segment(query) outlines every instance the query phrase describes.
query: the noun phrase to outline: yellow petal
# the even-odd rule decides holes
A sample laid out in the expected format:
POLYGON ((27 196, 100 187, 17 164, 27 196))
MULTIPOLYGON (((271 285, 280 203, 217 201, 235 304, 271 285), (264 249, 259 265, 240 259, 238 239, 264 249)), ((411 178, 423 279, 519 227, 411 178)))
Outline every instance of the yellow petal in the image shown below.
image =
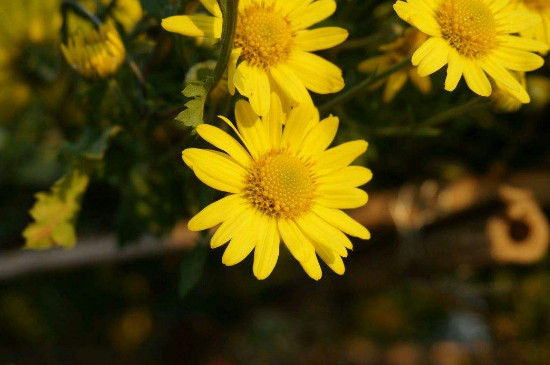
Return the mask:
POLYGON ((219 18, 206 15, 183 15, 173 16, 163 19, 161 24, 164 29, 170 32, 181 34, 187 36, 197 37, 220 38, 222 30, 222 20, 219 18))
POLYGON ((295 45, 303 51, 311 52, 331 48, 344 42, 348 36, 347 30, 337 27, 326 27, 310 30, 306 30, 298 32, 294 39, 295 45))
POLYGON ((248 220, 240 231, 233 236, 226 249, 222 257, 222 262, 224 265, 231 266, 238 264, 243 260, 251 253, 255 246, 256 241, 255 238, 256 214, 249 214, 248 220))
POLYGON ((224 221, 218 228, 211 239, 211 248, 217 248, 223 245, 237 235, 242 233, 245 228, 249 228, 253 213, 248 208, 245 204, 238 204, 233 207, 234 212, 232 217, 224 221))
POLYGON ((257 279, 262 280, 266 279, 271 274, 276 264, 279 254, 280 237, 278 232, 276 220, 264 217, 260 219, 256 228, 257 236, 257 242, 254 254, 253 272, 257 279))
POLYGON ((317 55, 299 50, 295 50, 289 58, 288 63, 294 74, 300 79, 307 89, 320 94, 334 93, 342 90, 345 84, 342 75, 342 71, 337 66, 317 55))
POLYGON ((191 148, 183 151, 182 156, 184 161, 194 172, 199 179, 206 184, 215 189, 231 193, 237 193, 241 192, 247 173, 245 169, 239 165, 229 156, 223 153, 216 151, 197 149, 191 148))
POLYGON ((366 204, 368 200, 368 194, 363 190, 356 188, 352 188, 343 185, 339 186, 320 186, 318 189, 318 196, 314 199, 319 204, 329 208, 344 209, 352 209, 360 207, 366 204))
POLYGON ((479 65, 467 58, 463 58, 464 66, 464 78, 467 84, 472 91, 481 96, 488 96, 491 94, 492 88, 490 83, 487 77, 479 65))
POLYGON ((278 222, 278 226, 281 237, 286 246, 295 258, 300 262, 304 262, 310 260, 311 256, 315 256, 314 246, 293 221, 280 219, 278 222))
POLYGON ((237 126, 240 133, 252 156, 257 159, 270 150, 269 141, 263 124, 258 115, 254 111, 249 103, 243 100, 239 100, 236 104, 235 110, 235 114, 237 122, 237 126))
POLYGON ((325 247, 341 256, 345 257, 347 256, 347 252, 346 248, 352 248, 353 246, 347 237, 340 231, 327 223, 314 214, 308 214, 308 215, 298 218, 296 222, 301 230, 308 236, 315 245, 317 252, 319 246, 325 247))
POLYGON ((215 226, 233 216, 236 211, 234 208, 237 205, 242 204, 241 202, 242 198, 236 194, 231 194, 207 206, 192 218, 188 223, 189 230, 194 231, 201 231, 215 226))
POLYGON ((305 158, 307 157, 314 156, 324 151, 332 142, 336 135, 338 129, 339 121, 337 117, 330 116, 314 126, 305 138, 300 149, 299 155, 305 158))
POLYGON ((244 96, 248 98, 251 105, 255 112, 260 116, 266 115, 269 111, 270 97, 270 86, 268 77, 265 71, 257 67, 251 66, 246 61, 242 61, 236 70, 233 79, 234 84, 238 91, 244 96))
POLYGON ((363 239, 370 239, 371 236, 369 231, 362 225, 341 210, 328 208, 316 204, 313 208, 313 212, 325 221, 340 230, 349 235, 363 239))
POLYGON ((201 124, 196 129, 197 133, 205 140, 213 145, 229 154, 235 161, 245 168, 247 168, 251 161, 251 158, 247 151, 243 148, 241 144, 228 134, 219 128, 206 124, 201 124))
POLYGON ((263 118, 263 124, 264 124, 269 141, 269 145, 273 148, 279 148, 282 135, 282 125, 286 120, 286 116, 283 110, 282 104, 280 98, 276 93, 272 92, 271 95, 270 109, 268 114, 263 118))
POLYGON ((216 17, 221 18, 222 18, 222 15, 221 10, 218 4, 217 0, 199 0, 204 7, 212 14, 216 17))
POLYGON ((317 280, 317 281, 321 279, 322 275, 322 271, 318 261, 316 255, 312 255, 312 256, 309 260, 304 262, 300 262, 300 263, 304 270, 312 279, 317 280))
POLYGON ((301 80, 293 71, 291 67, 285 64, 281 64, 270 68, 270 75, 275 83, 283 92, 286 95, 293 101, 299 104, 306 102, 310 99, 309 93, 301 80))
POLYGON ((316 179, 319 185, 342 185, 348 187, 358 187, 363 185, 369 182, 372 178, 372 173, 370 169, 360 166, 348 166, 340 170, 323 176, 316 179))
POLYGON ((290 111, 281 139, 281 146, 287 148, 291 151, 297 151, 305 137, 312 127, 319 123, 314 110, 315 109, 312 105, 306 104, 301 104, 290 111))
POLYGON ((342 144, 338 146, 325 151, 319 155, 317 164, 313 168, 314 171, 319 177, 339 170, 347 166, 355 160, 358 156, 362 154, 367 150, 368 144, 365 140, 357 140, 342 144))
POLYGON ((298 30, 307 28, 312 25, 317 23, 331 16, 335 12, 336 8, 336 2, 333 0, 318 0, 307 6, 298 8, 290 14, 290 19, 293 29, 298 30))

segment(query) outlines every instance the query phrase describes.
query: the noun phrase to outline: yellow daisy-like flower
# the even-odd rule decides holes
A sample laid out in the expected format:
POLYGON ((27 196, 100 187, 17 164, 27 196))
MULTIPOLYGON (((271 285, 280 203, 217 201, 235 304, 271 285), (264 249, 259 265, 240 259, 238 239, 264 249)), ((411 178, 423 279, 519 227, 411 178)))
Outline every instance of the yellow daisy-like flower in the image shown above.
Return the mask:
MULTIPOLYGON (((425 34, 413 28, 408 28, 404 34, 393 42, 379 47, 380 51, 386 52, 385 54, 368 59, 360 63, 358 66, 359 71, 364 72, 382 72, 397 63, 412 55, 416 50, 427 38, 425 34)), ((383 95, 383 101, 387 103, 391 102, 409 79, 421 93, 426 94, 431 91, 432 85, 430 78, 428 76, 422 77, 418 75, 417 68, 411 66, 404 69, 392 73, 387 79, 375 84, 375 88, 379 87, 385 83, 386 84, 383 95)))
POLYGON ((280 241, 284 243, 309 276, 317 280, 321 278, 321 270, 316 254, 336 273, 343 274, 345 269, 342 257, 347 257, 347 251, 353 245, 344 233, 363 239, 371 238, 367 229, 340 210, 361 207, 369 200, 367 194, 358 187, 368 182, 372 176, 370 170, 362 166, 348 166, 367 149, 367 142, 362 140, 353 141, 328 149, 336 134, 339 121, 333 115, 319 122, 318 111, 310 105, 300 105, 285 114, 278 96, 272 92, 270 112, 261 119, 246 101, 238 101, 235 109, 237 128, 228 120, 224 119, 243 143, 244 147, 227 133, 212 125, 202 124, 197 129, 198 135, 224 152, 192 148, 183 151, 183 159, 201 181, 213 188, 230 194, 206 207, 189 221, 189 230, 196 231, 208 229, 221 223, 211 240, 211 248, 217 248, 229 242, 222 259, 224 265, 234 265, 240 262, 254 250, 253 273, 260 280, 267 278, 275 267, 279 255, 280 241))
POLYGON ((401 18, 430 36, 414 54, 412 58, 413 65, 418 66, 419 76, 428 76, 448 64, 445 90, 453 91, 463 75, 470 90, 482 96, 490 96, 493 87, 487 76, 489 76, 523 103, 531 101, 524 87, 508 71, 532 71, 542 66, 544 61, 541 57, 531 52, 539 52, 547 50, 548 46, 541 42, 512 35, 537 24, 539 19, 525 11, 518 10, 510 0, 410 0, 395 2, 394 9, 401 18))
MULTIPOLYGON (((229 90, 233 94, 236 88, 242 95, 248 97, 255 112, 259 115, 267 115, 270 105, 270 92, 275 91, 285 98, 283 102, 297 105, 311 100, 308 90, 321 94, 339 92, 344 86, 342 72, 338 67, 311 52, 330 48, 343 42, 348 36, 347 30, 337 27, 326 27, 309 30, 305 29, 327 18, 334 13, 336 6, 335 0, 240 0, 235 42, 228 71, 229 90)), ((213 16, 199 14, 195 15, 173 16, 162 20, 162 26, 168 31, 195 37, 220 38, 222 30, 222 14, 216 0, 199 0, 213 16)))
POLYGON ((84 34, 83 32, 79 32, 70 39, 66 45, 62 44, 61 46, 64 56, 73 69, 86 78, 92 80, 106 78, 113 75, 125 60, 126 54, 124 45, 116 28, 112 22, 108 21, 100 26, 97 30, 93 29, 84 34))
POLYGON ((527 11, 540 20, 538 24, 525 30, 521 31, 521 35, 525 37, 538 40, 550 46, 550 1, 546 0, 516 0, 516 4, 522 9, 527 11))

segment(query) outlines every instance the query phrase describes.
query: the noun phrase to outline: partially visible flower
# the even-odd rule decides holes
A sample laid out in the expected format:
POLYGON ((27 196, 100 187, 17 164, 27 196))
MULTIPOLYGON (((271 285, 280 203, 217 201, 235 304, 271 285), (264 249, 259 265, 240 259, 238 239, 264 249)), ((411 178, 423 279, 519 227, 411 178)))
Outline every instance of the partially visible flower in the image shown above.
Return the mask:
POLYGON ((20 62, 26 57, 25 52, 42 46, 49 48, 59 41, 59 32, 62 20, 59 9, 60 1, 56 0, 20 0, 16 1, 0 1, 0 123, 9 119, 28 103, 32 89, 36 87, 26 80, 25 74, 20 71, 28 65, 20 62))
POLYGON ((550 241, 550 227, 547 219, 531 192, 526 190, 505 186, 499 190, 502 199, 507 205, 505 217, 494 217, 489 220, 487 230, 491 248, 491 255, 495 260, 503 262, 525 264, 536 262, 543 258, 547 252, 550 241))
MULTIPOLYGON (((529 12, 531 14, 540 20, 538 24, 521 31, 520 34, 524 37, 537 40, 545 43, 550 46, 550 1, 546 0, 514 0, 518 7, 529 12)), ((547 54, 544 50, 543 54, 547 54)))
MULTIPOLYGON (((412 55, 416 50, 427 38, 425 34, 413 28, 406 29, 404 34, 393 42, 382 46, 378 49, 386 54, 374 57, 361 62, 358 67, 360 71, 369 73, 374 72, 382 72, 395 64, 412 55)), ((386 84, 383 95, 383 101, 387 103, 392 101, 396 95, 403 87, 409 78, 419 91, 425 94, 430 93, 432 86, 429 76, 423 77, 419 76, 416 67, 410 66, 406 68, 392 73, 387 79, 375 86, 378 87, 385 83, 386 84)))
MULTIPOLYGON (((338 67, 311 52, 331 48, 343 42, 349 34, 345 29, 335 27, 326 27, 309 30, 307 28, 327 18, 334 13, 337 3, 333 0, 302 1, 298 0, 248 0, 239 2, 239 11, 236 38, 228 70, 228 86, 232 95, 236 89, 244 96, 248 98, 253 109, 259 115, 265 115, 269 112, 271 91, 277 92, 291 104, 310 103, 311 99, 307 89, 320 94, 339 92, 344 86, 342 72, 338 67)), ((201 14, 168 17, 162 21, 162 26, 168 31, 194 37, 220 38, 222 29, 222 14, 216 0, 200 0, 203 5, 213 16, 201 14)))
POLYGON ((533 52, 543 52, 549 49, 545 43, 517 36, 513 34, 535 26, 541 19, 525 11, 518 10, 507 0, 498 1, 486 0, 398 0, 393 7, 401 18, 429 36, 428 40, 423 43, 414 54, 412 58, 413 65, 418 66, 419 76, 428 76, 448 64, 445 89, 449 91, 454 90, 463 76, 469 88, 478 95, 489 96, 493 90, 487 74, 524 104, 531 100, 525 89, 512 75, 510 71, 526 72, 535 70, 543 65, 544 60, 533 52))
POLYGON ((121 24, 124 29, 126 33, 130 33, 134 28, 137 23, 143 18, 143 10, 141 4, 139 0, 102 0, 102 2, 105 6, 109 6, 114 1, 116 1, 111 13, 112 17, 119 23, 121 24))
MULTIPOLYGON (((187 73, 185 79, 186 83, 201 81, 205 80, 207 76, 211 75, 217 63, 217 60, 210 60, 198 63, 192 66, 187 73)), ((227 74, 225 73, 221 80, 210 90, 209 97, 215 102, 219 102, 223 97, 227 95, 227 74)))
POLYGON ((535 108, 541 109, 545 106, 550 102, 550 81, 548 77, 541 75, 530 75, 527 79, 527 85, 530 96, 531 94, 532 101, 531 106, 535 108))
POLYGON ((94 29, 87 32, 79 32, 70 38, 66 45, 62 44, 62 51, 67 61, 76 72, 88 79, 102 79, 112 76, 119 68, 125 59, 125 47, 116 28, 112 22, 107 22, 99 26, 97 30, 94 29))
MULTIPOLYGON (((517 98, 498 82, 496 82, 496 87, 491 96, 492 105, 494 110, 498 112, 507 113, 512 113, 518 111, 521 107, 523 105, 521 101, 517 99, 517 98)), ((524 72, 517 72, 513 74, 519 81, 523 88, 527 88, 526 78, 524 72)))
MULTIPOLYGON (((110 13, 106 20, 113 20, 121 24, 126 33, 130 33, 138 22, 143 18, 143 10, 139 0, 79 0, 79 3, 83 5, 86 9, 92 13, 97 13, 98 11, 105 10, 110 8, 110 13)), ((85 32, 92 29, 93 25, 88 21, 73 13, 69 13, 68 19, 69 31, 71 35, 77 32, 85 32)))
POLYGON ((278 95, 272 92, 270 112, 261 119, 245 100, 238 101, 235 109, 237 129, 230 121, 222 117, 243 143, 244 147, 227 133, 211 125, 202 124, 197 127, 198 135, 222 151, 190 148, 183 151, 183 159, 201 181, 213 188, 229 193, 226 197, 206 207, 189 221, 189 229, 193 231, 205 230, 221 224, 211 240, 211 248, 220 247, 229 242, 222 259, 224 265, 236 265, 254 251, 253 273, 259 280, 265 279, 272 273, 278 259, 281 239, 309 276, 318 280, 322 274, 316 254, 336 273, 343 274, 345 269, 342 257, 346 257, 353 244, 345 234, 365 239, 371 237, 367 229, 340 210, 360 207, 367 203, 368 195, 358 187, 371 180, 372 173, 365 167, 349 165, 367 149, 367 141, 357 140, 327 149, 335 137, 339 123, 338 118, 331 116, 319 122, 318 111, 308 104, 299 106, 289 111, 283 110, 278 95))

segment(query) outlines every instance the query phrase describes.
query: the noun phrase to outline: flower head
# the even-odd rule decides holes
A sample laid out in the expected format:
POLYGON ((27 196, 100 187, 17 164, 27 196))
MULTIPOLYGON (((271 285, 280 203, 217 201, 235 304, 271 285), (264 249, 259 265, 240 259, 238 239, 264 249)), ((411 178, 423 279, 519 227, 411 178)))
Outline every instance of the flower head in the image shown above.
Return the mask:
MULTIPOLYGON (((416 50, 427 38, 425 34, 413 28, 406 29, 404 34, 393 42, 380 47, 379 50, 386 54, 368 59, 360 63, 358 67, 361 72, 382 72, 393 65, 412 55, 416 50)), ((383 101, 387 103, 392 101, 395 96, 403 87, 408 79, 424 94, 430 92, 432 87, 431 81, 428 76, 424 77, 419 76, 416 68, 411 66, 406 69, 400 70, 393 73, 385 80, 374 86, 377 87, 386 84, 383 95, 383 101)))
POLYGON ((535 25, 520 32, 522 36, 543 42, 548 45, 550 45, 550 2, 547 0, 514 0, 519 8, 528 12, 541 20, 535 25))
POLYGON ((116 28, 112 22, 107 22, 99 26, 98 30, 91 30, 86 33, 79 32, 70 39, 67 44, 61 46, 64 56, 73 69, 86 78, 91 79, 100 79, 109 77, 113 75, 124 61, 126 55, 124 45, 116 28))
POLYGON ((367 168, 349 165, 367 149, 367 143, 361 139, 328 149, 337 132, 338 118, 332 116, 320 121, 316 110, 307 104, 296 107, 286 114, 277 95, 272 92, 270 112, 260 119, 247 101, 238 101, 235 109, 237 128, 224 118, 245 146, 220 129, 204 123, 197 128, 198 135, 224 152, 191 148, 183 151, 183 160, 203 183, 230 194, 205 208, 190 220, 189 229, 195 231, 208 229, 221 223, 211 240, 212 249, 229 243, 221 260, 227 265, 234 265, 240 262, 254 250, 253 272, 258 279, 265 279, 273 271, 278 258, 281 239, 309 276, 317 280, 322 276, 316 253, 336 273, 343 274, 345 269, 342 259, 353 246, 344 233, 367 240, 371 236, 364 227, 339 209, 359 208, 367 202, 367 194, 357 187, 368 182, 373 174, 367 168))
MULTIPOLYGON (((235 42, 228 71, 228 81, 229 91, 233 94, 236 88, 242 95, 248 97, 252 107, 258 115, 266 115, 270 107, 270 91, 275 90, 286 99, 282 101, 295 105, 310 101, 308 90, 322 94, 333 93, 341 90, 344 85, 341 69, 311 52, 330 48, 343 42, 348 34, 346 30, 336 27, 327 27, 307 30, 308 27, 329 17, 336 10, 336 2, 332 0, 303 1, 295 0, 240 0, 235 42)), ((201 14, 169 17, 163 20, 162 25, 166 30, 188 36, 216 38, 221 38, 222 22, 222 14, 216 0, 199 0, 213 16, 201 14)))
POLYGON ((525 11, 517 10, 509 0, 496 1, 488 0, 413 0, 403 1, 399 0, 393 7, 400 17, 429 36, 428 40, 422 44, 412 57, 412 64, 418 67, 419 76, 428 76, 448 64, 445 89, 451 91, 455 89, 462 76, 471 90, 482 96, 489 96, 493 90, 487 74, 523 103, 528 103, 530 99, 525 89, 509 71, 532 71, 542 66, 545 60, 533 53, 547 50, 548 46, 544 43, 512 35, 537 24, 541 20, 525 11))

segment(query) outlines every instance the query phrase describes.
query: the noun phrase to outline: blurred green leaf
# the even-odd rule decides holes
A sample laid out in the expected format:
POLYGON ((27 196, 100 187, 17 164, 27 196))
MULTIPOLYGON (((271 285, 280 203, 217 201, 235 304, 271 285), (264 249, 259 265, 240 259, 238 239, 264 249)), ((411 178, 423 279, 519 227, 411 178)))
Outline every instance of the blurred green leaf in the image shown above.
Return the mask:
POLYGON ((76 235, 74 225, 76 216, 80 210, 80 204, 82 196, 88 186, 89 180, 89 176, 78 169, 74 169, 56 182, 49 193, 42 192, 35 195, 37 200, 30 213, 34 221, 24 230, 23 235, 26 241, 25 247, 32 249, 45 249, 57 246, 69 248, 73 247, 76 242, 76 235))
POLYGON ((206 262, 208 248, 206 244, 200 240, 195 248, 182 260, 180 268, 179 289, 179 294, 181 298, 185 297, 188 293, 198 282, 201 276, 202 276, 203 268, 206 262))
POLYGON ((123 129, 119 126, 112 126, 102 131, 102 130, 90 127, 85 129, 80 139, 75 143, 70 145, 67 149, 75 157, 80 157, 89 160, 101 160, 103 159, 108 146, 109 139, 119 133, 123 129))
POLYGON ((203 123, 203 117, 206 98, 208 93, 204 82, 190 82, 182 92, 185 97, 193 98, 184 105, 188 108, 180 113, 175 119, 181 122, 186 126, 194 128, 203 123))

